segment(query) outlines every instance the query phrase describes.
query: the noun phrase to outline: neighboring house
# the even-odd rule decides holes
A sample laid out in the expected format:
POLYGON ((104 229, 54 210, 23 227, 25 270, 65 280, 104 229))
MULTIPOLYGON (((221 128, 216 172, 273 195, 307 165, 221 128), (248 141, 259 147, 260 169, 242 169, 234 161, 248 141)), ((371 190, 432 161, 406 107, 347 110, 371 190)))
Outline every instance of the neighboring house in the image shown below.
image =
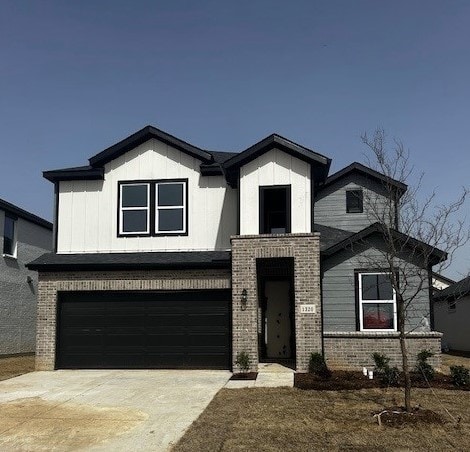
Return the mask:
POLYGON ((453 280, 441 274, 434 272, 432 274, 432 285, 435 293, 438 293, 443 290, 455 283, 456 281, 453 280))
POLYGON ((51 223, 12 204, 0 199, 0 245, 2 252, 0 264, 0 355, 27 353, 34 352, 35 348, 37 289, 37 272, 27 269, 25 264, 45 253, 52 251, 52 227, 51 223))
POLYGON ((435 294, 434 309, 435 329, 443 333, 442 345, 444 349, 448 349, 458 351, 470 352, 470 330, 469 326, 470 320, 470 276, 462 280, 451 285, 439 292, 435 294))
MULTIPOLYGON (((363 268, 363 257, 377 254, 383 240, 381 231, 363 199, 372 196, 378 205, 388 208, 384 184, 393 185, 393 198, 397 201, 408 187, 358 163, 328 177, 331 159, 275 134, 239 153, 213 152, 197 148, 150 125, 89 159, 87 166, 45 172, 43 176, 55 184, 56 208, 55 252, 39 258, 28 267, 39 271, 39 293, 37 369, 73 368, 235 368, 236 355, 245 350, 250 356, 254 370, 261 361, 291 362, 298 371, 306 371, 311 352, 323 352, 330 366, 352 368, 371 364, 371 353, 380 350, 399 362, 395 295, 382 268, 363 268)), ((407 325, 412 332, 407 340, 412 358, 425 347, 436 353, 435 365, 439 365, 440 334, 430 331, 430 291, 428 287, 414 301, 414 308, 407 325)), ((397 221, 396 202, 389 213, 395 225, 397 221)), ((396 231, 396 240, 402 241, 407 238, 396 231)), ((426 277, 430 282, 430 269, 425 267, 426 277)), ((443 255, 436 252, 436 263, 443 255)))

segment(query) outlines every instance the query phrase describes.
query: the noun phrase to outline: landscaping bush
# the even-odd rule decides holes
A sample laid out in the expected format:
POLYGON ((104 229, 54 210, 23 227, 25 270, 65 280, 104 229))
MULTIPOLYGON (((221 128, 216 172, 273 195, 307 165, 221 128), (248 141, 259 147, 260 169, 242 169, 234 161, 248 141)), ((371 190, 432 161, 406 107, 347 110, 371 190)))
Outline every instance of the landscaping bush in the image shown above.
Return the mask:
POLYGON ((235 362, 238 366, 240 370, 240 372, 244 373, 248 372, 251 366, 251 360, 248 354, 244 351, 241 352, 237 354, 236 362, 235 362))
POLYGON ((389 366, 390 358, 383 354, 377 352, 372 355, 375 365, 375 373, 383 385, 392 386, 398 386, 399 384, 400 372, 396 366, 393 367, 389 366))
POLYGON ((317 375, 321 377, 326 379, 331 377, 331 371, 329 370, 322 354, 318 353, 311 353, 309 363, 309 372, 317 375))
POLYGON ((417 358, 416 371, 419 377, 426 381, 432 381, 435 375, 435 372, 433 368, 427 361, 430 357, 434 356, 434 354, 428 350, 423 350, 417 354, 417 358))
POLYGON ((458 366, 450 366, 450 370, 453 384, 458 387, 465 386, 469 386, 470 384, 470 370, 465 367, 460 365, 458 366))

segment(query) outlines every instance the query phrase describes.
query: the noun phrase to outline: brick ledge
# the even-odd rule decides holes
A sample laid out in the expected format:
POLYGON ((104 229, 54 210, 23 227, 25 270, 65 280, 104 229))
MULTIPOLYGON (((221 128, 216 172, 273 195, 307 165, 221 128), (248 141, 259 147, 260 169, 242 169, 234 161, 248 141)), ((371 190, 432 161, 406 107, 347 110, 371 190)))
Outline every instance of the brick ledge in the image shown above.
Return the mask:
MULTIPOLYGON (((353 332, 323 332, 323 337, 326 338, 399 338, 399 332, 363 332, 355 331, 353 332)), ((406 338, 441 338, 444 334, 439 332, 433 331, 429 332, 411 332, 406 334, 406 338)))

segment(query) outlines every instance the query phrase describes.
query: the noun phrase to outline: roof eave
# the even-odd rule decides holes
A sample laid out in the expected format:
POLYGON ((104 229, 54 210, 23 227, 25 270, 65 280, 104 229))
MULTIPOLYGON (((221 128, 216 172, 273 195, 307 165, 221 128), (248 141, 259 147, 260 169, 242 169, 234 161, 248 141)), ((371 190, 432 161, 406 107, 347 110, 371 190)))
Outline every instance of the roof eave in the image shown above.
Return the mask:
POLYGON ((104 180, 104 168, 93 168, 81 170, 73 170, 65 168, 66 169, 62 169, 47 171, 43 171, 43 177, 53 183, 60 181, 71 180, 104 180))

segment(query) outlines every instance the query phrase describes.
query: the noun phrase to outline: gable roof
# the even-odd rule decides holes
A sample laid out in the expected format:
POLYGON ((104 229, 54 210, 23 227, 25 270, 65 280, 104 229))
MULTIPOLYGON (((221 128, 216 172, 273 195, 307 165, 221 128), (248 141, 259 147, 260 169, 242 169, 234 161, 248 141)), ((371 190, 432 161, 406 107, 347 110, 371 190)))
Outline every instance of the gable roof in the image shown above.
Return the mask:
POLYGON ((465 278, 438 292, 435 296, 435 300, 455 300, 464 297, 470 293, 470 276, 465 278))
MULTIPOLYGON (((383 225, 379 223, 373 223, 373 224, 330 247, 321 253, 323 256, 328 257, 344 249, 353 244, 361 241, 374 234, 379 234, 383 237, 383 225)), ((398 231, 390 227, 391 234, 395 240, 400 241, 410 246, 410 247, 417 246, 427 250, 433 258, 431 264, 434 265, 447 259, 447 253, 431 246, 419 240, 398 231)))
POLYGON ((177 149, 205 162, 209 162, 213 160, 212 155, 208 152, 203 150, 169 134, 155 127, 148 125, 142 129, 99 153, 89 159, 90 166, 95 167, 100 167, 139 145, 153 138, 157 139, 177 149))
POLYGON ((325 180, 331 163, 330 159, 314 151, 280 136, 276 134, 272 134, 254 145, 239 153, 235 152, 210 151, 199 148, 188 143, 155 127, 149 125, 112 146, 95 155, 89 159, 89 165, 77 167, 52 170, 43 172, 43 176, 51 182, 55 182, 63 180, 104 179, 104 165, 150 139, 156 139, 165 143, 200 160, 201 174, 207 176, 225 174, 230 184, 230 177, 235 175, 238 168, 273 148, 277 148, 300 159, 312 164, 316 184, 325 180))
POLYGON ((226 174, 227 180, 232 187, 236 184, 237 176, 237 172, 239 168, 269 151, 275 148, 306 162, 311 164, 314 174, 314 179, 316 183, 322 182, 326 179, 331 163, 331 159, 319 153, 283 137, 277 134, 272 134, 224 162, 223 166, 226 174))
POLYGON ((36 215, 29 212, 6 201, 0 198, 0 210, 4 210, 5 212, 10 214, 16 217, 19 217, 33 223, 43 227, 51 231, 53 227, 52 223, 36 215))
POLYGON ((325 184, 321 188, 323 189, 331 185, 352 173, 357 173, 361 174, 367 178, 372 179, 383 184, 389 184, 396 189, 400 197, 407 189, 407 185, 397 180, 391 178, 381 173, 358 162, 353 162, 353 163, 344 168, 337 172, 331 175, 326 179, 325 184))
POLYGON ((240 167, 263 154, 274 148, 280 149, 287 153, 310 163, 315 162, 329 166, 332 160, 323 155, 285 138, 277 134, 272 134, 229 159, 224 164, 225 168, 229 169, 235 167, 240 167))

